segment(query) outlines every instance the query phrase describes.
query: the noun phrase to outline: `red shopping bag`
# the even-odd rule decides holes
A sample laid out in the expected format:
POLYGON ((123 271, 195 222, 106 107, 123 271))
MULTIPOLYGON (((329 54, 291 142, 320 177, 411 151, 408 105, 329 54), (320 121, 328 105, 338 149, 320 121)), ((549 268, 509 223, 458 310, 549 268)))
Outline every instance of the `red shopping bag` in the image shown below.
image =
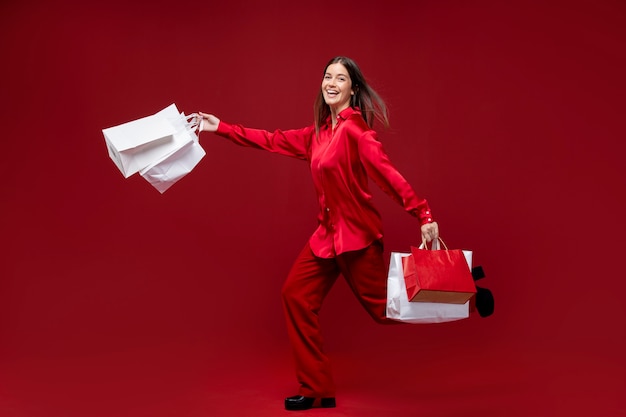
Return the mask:
POLYGON ((417 247, 411 247, 411 255, 402 259, 408 298, 411 302, 430 302, 460 304, 464 304, 476 294, 476 287, 468 264, 462 250, 438 249, 438 241, 434 241, 432 251, 424 245, 417 247))

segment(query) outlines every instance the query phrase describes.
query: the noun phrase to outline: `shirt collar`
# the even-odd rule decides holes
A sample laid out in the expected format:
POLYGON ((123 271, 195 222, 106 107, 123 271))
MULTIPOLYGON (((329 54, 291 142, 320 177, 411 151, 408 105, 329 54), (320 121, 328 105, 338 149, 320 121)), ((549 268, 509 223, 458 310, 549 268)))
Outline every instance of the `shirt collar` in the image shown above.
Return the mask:
POLYGON ((360 114, 360 110, 358 107, 352 108, 354 107, 348 107, 342 111, 337 116, 344 120, 348 119, 351 115, 356 113, 360 114))
MULTIPOLYGON (((358 107, 354 107, 354 108, 350 106, 340 112, 337 117, 342 120, 346 120, 351 116, 354 114, 361 114, 360 110, 358 107)), ((327 125, 331 126, 331 116, 329 116, 326 121, 327 125)))

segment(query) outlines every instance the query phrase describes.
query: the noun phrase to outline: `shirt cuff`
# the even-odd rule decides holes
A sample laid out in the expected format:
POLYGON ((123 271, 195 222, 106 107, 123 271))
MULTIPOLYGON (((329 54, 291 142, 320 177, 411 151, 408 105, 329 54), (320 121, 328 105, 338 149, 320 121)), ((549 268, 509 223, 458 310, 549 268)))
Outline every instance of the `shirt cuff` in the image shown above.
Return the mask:
POLYGON ((428 208, 423 210, 419 213, 417 217, 418 217, 420 224, 420 226, 430 223, 434 222, 434 220, 430 208, 428 208))
POLYGON ((229 134, 232 130, 232 126, 228 123, 224 122, 220 120, 218 127, 215 133, 222 136, 228 136, 229 134))

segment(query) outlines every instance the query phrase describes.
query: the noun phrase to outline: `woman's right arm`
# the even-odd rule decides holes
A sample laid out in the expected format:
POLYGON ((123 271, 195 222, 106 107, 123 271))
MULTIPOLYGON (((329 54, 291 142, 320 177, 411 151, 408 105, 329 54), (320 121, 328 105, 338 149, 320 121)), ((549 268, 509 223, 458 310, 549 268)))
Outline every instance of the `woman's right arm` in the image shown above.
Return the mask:
POLYGON ((237 145, 266 150, 275 153, 300 159, 308 159, 308 145, 314 133, 314 128, 311 126, 303 129, 289 130, 284 131, 278 130, 271 132, 259 129, 246 128, 240 125, 229 124, 220 120, 215 115, 199 112, 199 131, 204 131, 213 132, 230 140, 237 145))

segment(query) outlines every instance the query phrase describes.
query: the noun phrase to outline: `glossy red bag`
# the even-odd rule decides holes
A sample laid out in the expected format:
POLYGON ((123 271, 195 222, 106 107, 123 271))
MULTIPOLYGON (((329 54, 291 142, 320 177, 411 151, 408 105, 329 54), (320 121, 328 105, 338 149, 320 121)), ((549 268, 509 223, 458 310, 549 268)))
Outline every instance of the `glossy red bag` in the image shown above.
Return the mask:
POLYGON ((411 256, 402 259, 408 298, 412 302, 430 302, 460 304, 464 304, 476 294, 476 289, 469 265, 463 250, 439 249, 439 242, 435 241, 431 250, 425 244, 418 247, 411 247, 411 256))

